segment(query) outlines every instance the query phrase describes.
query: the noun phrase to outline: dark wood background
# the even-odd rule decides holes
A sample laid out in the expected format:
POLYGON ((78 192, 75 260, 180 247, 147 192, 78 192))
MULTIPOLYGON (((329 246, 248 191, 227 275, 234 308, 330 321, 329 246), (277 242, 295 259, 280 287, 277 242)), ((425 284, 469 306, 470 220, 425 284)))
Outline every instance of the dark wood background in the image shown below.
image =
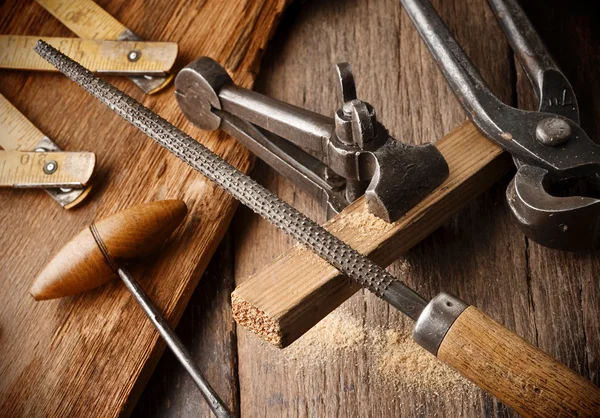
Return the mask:
MULTIPOLYGON (((370 387, 369 376, 376 373, 368 345, 336 353, 338 358, 329 364, 308 359, 286 359, 287 351, 273 348, 232 322, 229 306, 229 292, 238 284, 293 244, 291 240, 246 209, 240 208, 231 228, 194 295, 177 330, 220 394, 244 416, 515 416, 512 412, 479 390, 455 388, 429 392, 407 387, 370 387)), ((505 178, 391 267, 392 271, 410 270, 408 283, 428 297, 442 290, 450 291, 480 308, 583 375, 600 384, 600 286, 598 278, 600 255, 589 253, 572 254, 546 249, 526 239, 511 221, 503 194, 510 178, 505 178)), ((338 104, 331 65, 347 60, 353 64, 359 95, 374 105, 380 118, 397 138, 414 143, 435 140, 467 118, 396 0, 360 1, 298 1, 290 5, 264 61, 257 88, 272 96, 331 116, 338 104)), ((522 0, 523 6, 577 92, 582 113, 582 124, 593 139, 599 134, 600 84, 597 77, 600 61, 600 23, 593 5, 580 1, 522 0)), ((488 8, 484 1, 459 0, 450 2, 436 1, 436 6, 498 96, 510 104, 532 108, 536 103, 523 75, 488 8)), ((138 405, 134 417, 209 416, 208 410, 189 379, 170 353, 164 355, 138 405)), ((339 309, 367 327, 406 328, 409 322, 368 293, 359 292, 339 309)), ((259 161, 252 176, 318 221, 324 221, 324 211, 312 200, 259 161)))

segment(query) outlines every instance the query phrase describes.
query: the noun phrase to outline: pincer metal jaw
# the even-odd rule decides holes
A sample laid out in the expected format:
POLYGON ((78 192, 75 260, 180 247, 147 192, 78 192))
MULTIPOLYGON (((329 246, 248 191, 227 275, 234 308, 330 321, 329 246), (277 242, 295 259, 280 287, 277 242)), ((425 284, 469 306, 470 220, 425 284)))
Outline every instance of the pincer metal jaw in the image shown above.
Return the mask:
POLYGON ((547 170, 531 165, 522 165, 509 185, 506 194, 509 206, 521 230, 531 239, 548 247, 571 251, 576 251, 594 249, 600 247, 600 199, 582 196, 568 196, 562 197, 554 196, 549 193, 551 186, 550 174, 547 170))
POLYGON ((218 94, 222 87, 233 84, 233 81, 228 74, 220 65, 210 58, 201 58, 189 64, 180 71, 176 79, 177 80, 175 93, 176 99, 181 109, 188 120, 196 126, 203 130, 212 131, 220 128, 221 124, 221 118, 212 109, 221 110, 221 102, 218 94), (196 75, 202 73, 202 78, 196 75))
POLYGON ((441 153, 431 144, 416 146, 403 144, 390 136, 386 128, 376 120, 375 110, 367 103, 357 99, 354 81, 349 65, 345 63, 336 66, 338 79, 341 89, 342 105, 331 118, 279 101, 235 85, 225 70, 211 58, 202 57, 186 66, 177 76, 175 81, 177 101, 187 118, 198 127, 208 130, 222 129, 234 137, 258 157, 299 186, 322 201, 330 216, 337 213, 364 193, 369 212, 389 222, 394 222, 445 180, 448 175, 448 167, 441 153))

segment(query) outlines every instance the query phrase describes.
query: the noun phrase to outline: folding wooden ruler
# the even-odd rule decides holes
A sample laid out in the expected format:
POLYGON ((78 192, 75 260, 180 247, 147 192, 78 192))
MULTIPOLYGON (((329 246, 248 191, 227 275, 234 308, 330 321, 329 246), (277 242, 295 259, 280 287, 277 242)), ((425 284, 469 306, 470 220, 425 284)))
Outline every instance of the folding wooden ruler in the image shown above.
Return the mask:
MULTIPOLYGON (((146 93, 153 94, 164 88, 173 77, 169 72, 174 64, 178 50, 177 42, 145 42, 133 32, 122 24, 91 0, 38 0, 36 1, 80 38, 63 38, 43 37, 44 40, 72 58, 84 63, 88 69, 94 72, 127 76, 146 93)), ((28 70, 55 71, 53 67, 49 65, 34 52, 33 48, 40 36, 0 35, 0 68, 28 70)))
POLYGON ((0 187, 33 188, 43 188, 62 206, 66 209, 73 208, 85 199, 89 192, 91 187, 89 183, 93 173, 96 159, 93 152, 64 152, 49 138, 39 130, 4 97, 0 94, 0 147, 4 149, 0 151, 0 187))

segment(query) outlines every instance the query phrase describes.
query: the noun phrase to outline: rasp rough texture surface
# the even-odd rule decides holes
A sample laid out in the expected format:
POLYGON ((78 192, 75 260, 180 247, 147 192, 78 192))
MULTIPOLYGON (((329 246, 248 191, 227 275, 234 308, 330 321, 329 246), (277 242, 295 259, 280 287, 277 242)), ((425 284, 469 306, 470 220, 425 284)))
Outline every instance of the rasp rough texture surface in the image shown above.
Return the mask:
MULTIPOLYGON (((34 48, 41 56, 103 103, 178 157, 226 190, 242 203, 308 247, 351 279, 383 298, 386 291, 395 278, 390 274, 363 256, 306 216, 286 203, 189 136, 112 85, 97 77, 80 65, 41 40, 34 48)), ((402 287, 402 296, 407 294, 408 299, 419 298, 410 288, 402 287)), ((403 306, 397 306, 402 310, 403 306)))

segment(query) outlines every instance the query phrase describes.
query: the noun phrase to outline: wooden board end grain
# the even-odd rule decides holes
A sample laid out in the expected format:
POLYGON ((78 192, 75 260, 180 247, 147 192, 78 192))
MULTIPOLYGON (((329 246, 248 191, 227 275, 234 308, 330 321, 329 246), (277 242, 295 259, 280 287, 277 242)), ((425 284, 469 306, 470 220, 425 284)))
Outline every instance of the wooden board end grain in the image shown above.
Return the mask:
MULTIPOLYGON (((501 149, 483 136, 471 122, 465 122, 439 141, 436 145, 448 163, 450 171, 449 178, 409 212, 394 223, 388 223, 368 213, 363 197, 359 199, 325 224, 327 230, 382 266, 388 265, 427 236, 474 198, 500 179, 510 168, 510 159, 501 149)), ((276 346, 284 347, 290 344, 358 290, 359 286, 351 282, 325 261, 304 247, 296 246, 236 288, 232 295, 232 307, 236 321, 276 346)))
MULTIPOLYGON (((135 204, 164 199, 181 199, 188 205, 190 214, 158 254, 135 266, 132 271, 171 323, 176 324, 232 217, 237 203, 230 196, 151 141, 62 75, 2 70, 0 74, 0 92, 40 129, 65 150, 88 150, 97 153, 98 165, 93 192, 78 210, 64 211, 41 190, 2 190, 0 198, 0 246, 2 250, 0 272, 0 344, 4 350, 0 365, 0 416, 92 416, 111 417, 128 415, 145 385, 164 347, 156 331, 121 283, 116 281, 83 295, 46 302, 35 302, 27 293, 32 281, 51 257, 79 231, 93 222, 135 204)), ((177 42, 180 49, 175 71, 199 56, 208 55, 222 63, 231 72, 236 84, 252 87, 262 54, 285 5, 283 0, 240 2, 232 0, 184 1, 97 1, 105 10, 145 39, 177 42)), ((190 126, 176 104, 172 86, 154 97, 145 95, 125 77, 108 77, 109 81, 188 133, 243 171, 248 171, 251 165, 250 154, 231 138, 221 134, 203 132, 190 126)), ((74 37, 72 33, 36 3, 11 0, 0 5, 0 34, 74 37)))

